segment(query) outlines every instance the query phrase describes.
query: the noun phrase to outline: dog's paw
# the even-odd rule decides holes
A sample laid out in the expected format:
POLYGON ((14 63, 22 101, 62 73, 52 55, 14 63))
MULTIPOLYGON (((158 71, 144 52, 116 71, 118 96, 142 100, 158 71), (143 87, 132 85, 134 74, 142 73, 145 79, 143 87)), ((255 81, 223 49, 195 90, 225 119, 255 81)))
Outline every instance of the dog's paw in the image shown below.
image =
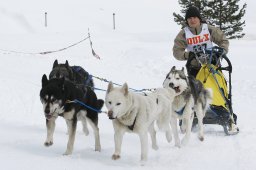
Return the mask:
POLYGON ((198 136, 198 137, 200 141, 204 141, 204 137, 202 136, 198 136))
POLYGON ((179 143, 175 143, 175 147, 181 148, 181 144, 179 143))
POLYGON ((112 157, 113 161, 114 160, 120 159, 120 155, 117 155, 113 154, 112 157))
POLYGON ((141 160, 140 163, 141 166, 145 166, 147 162, 146 160, 141 160))
POLYGON ((181 148, 179 147, 181 147, 181 143, 180 140, 175 139, 175 147, 181 148))
POLYGON ((152 145, 152 147, 154 150, 158 150, 160 148, 156 145, 152 145))
POLYGON ((54 144, 53 143, 52 141, 47 141, 43 144, 47 147, 48 147, 54 144))
POLYGON ((65 151, 67 152, 63 153, 63 156, 71 155, 73 153, 70 151, 65 151))
POLYGON ((182 146, 186 146, 188 143, 188 139, 184 138, 186 139, 182 139, 181 144, 182 146))

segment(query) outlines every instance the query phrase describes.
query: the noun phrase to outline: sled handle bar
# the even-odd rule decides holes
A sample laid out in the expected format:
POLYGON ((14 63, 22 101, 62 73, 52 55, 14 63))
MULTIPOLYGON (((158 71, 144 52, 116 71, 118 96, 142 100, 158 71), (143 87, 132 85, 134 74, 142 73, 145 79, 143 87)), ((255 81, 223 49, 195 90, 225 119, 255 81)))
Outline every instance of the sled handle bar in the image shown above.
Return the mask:
POLYGON ((222 57, 225 61, 226 59, 226 61, 228 64, 228 66, 226 67, 220 67, 219 70, 225 70, 230 72, 231 74, 232 72, 232 65, 230 61, 226 55, 225 53, 222 57))
MULTIPOLYGON (((227 67, 219 67, 218 70, 222 70, 229 71, 231 74, 232 70, 232 65, 230 61, 226 55, 226 54, 223 48, 216 46, 214 46, 214 47, 210 49, 206 49, 204 52, 208 54, 210 54, 210 58, 214 53, 219 53, 219 57, 223 58, 225 61, 226 59, 226 61, 228 65, 227 67)), ((192 60, 193 60, 197 58, 199 53, 195 52, 194 53, 195 55, 187 60, 186 67, 188 68, 190 65, 192 60)), ((202 50, 201 52, 203 52, 202 50)))

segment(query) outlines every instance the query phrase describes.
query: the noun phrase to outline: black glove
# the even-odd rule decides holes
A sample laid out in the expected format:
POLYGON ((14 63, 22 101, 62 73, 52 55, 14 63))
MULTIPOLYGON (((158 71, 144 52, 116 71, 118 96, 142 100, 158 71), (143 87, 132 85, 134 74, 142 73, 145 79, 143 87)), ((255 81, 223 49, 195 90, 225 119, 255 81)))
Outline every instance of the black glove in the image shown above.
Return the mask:
POLYGON ((208 54, 207 54, 202 51, 198 52, 190 52, 189 55, 188 61, 190 61, 190 64, 193 59, 194 59, 198 61, 199 63, 204 64, 206 63, 208 58, 208 54))
POLYGON ((194 76, 195 78, 197 74, 200 68, 201 67, 196 67, 191 65, 192 60, 196 60, 196 55, 199 55, 194 53, 196 52, 189 52, 189 56, 186 64, 186 68, 189 76, 194 76))

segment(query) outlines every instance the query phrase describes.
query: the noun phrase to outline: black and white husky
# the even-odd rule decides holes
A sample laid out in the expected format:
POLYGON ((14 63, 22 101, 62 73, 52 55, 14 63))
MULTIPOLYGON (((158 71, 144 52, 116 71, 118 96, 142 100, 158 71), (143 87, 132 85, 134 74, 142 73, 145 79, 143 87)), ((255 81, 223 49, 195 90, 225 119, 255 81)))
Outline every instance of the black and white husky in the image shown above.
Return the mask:
POLYGON ((63 78, 55 78, 48 80, 46 75, 43 75, 42 80, 42 88, 40 92, 40 98, 43 105, 44 114, 46 119, 47 137, 44 146, 51 146, 53 143, 53 135, 55 128, 55 120, 59 117, 57 116, 62 116, 66 121, 68 129, 69 138, 68 139, 67 148, 64 155, 72 154, 75 137, 76 129, 78 120, 82 120, 83 130, 86 135, 90 134, 87 127, 87 120, 91 126, 94 132, 95 140, 95 151, 100 151, 101 149, 99 132, 98 123, 98 113, 95 111, 87 108, 77 103, 73 103, 68 101, 74 101, 75 99, 82 102, 87 105, 98 110, 102 108, 104 101, 100 99, 98 101, 96 94, 89 87, 85 92, 83 87, 78 87, 72 82, 68 81, 63 78))
POLYGON ((201 82, 192 77, 186 77, 183 67, 182 70, 177 70, 174 65, 171 70, 167 75, 165 80, 163 84, 164 88, 170 89, 174 89, 176 93, 176 97, 174 99, 172 106, 171 126, 173 130, 175 141, 175 146, 179 147, 188 143, 190 137, 192 124, 194 116, 195 111, 198 119, 199 133, 198 137, 202 142, 204 139, 203 118, 211 100, 211 91, 204 88, 201 82), (186 133, 184 137, 181 142, 178 135, 177 124, 177 119, 182 119, 182 125, 181 130, 186 133))

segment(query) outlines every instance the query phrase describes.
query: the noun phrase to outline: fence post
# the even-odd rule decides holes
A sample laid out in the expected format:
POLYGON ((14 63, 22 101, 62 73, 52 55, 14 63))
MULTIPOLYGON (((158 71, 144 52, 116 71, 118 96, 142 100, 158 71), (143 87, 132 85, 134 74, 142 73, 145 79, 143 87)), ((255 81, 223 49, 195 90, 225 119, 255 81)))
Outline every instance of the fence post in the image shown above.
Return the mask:
POLYGON ((45 12, 45 27, 47 27, 47 12, 45 12))
POLYGON ((113 13, 113 28, 115 31, 115 13, 113 13))

